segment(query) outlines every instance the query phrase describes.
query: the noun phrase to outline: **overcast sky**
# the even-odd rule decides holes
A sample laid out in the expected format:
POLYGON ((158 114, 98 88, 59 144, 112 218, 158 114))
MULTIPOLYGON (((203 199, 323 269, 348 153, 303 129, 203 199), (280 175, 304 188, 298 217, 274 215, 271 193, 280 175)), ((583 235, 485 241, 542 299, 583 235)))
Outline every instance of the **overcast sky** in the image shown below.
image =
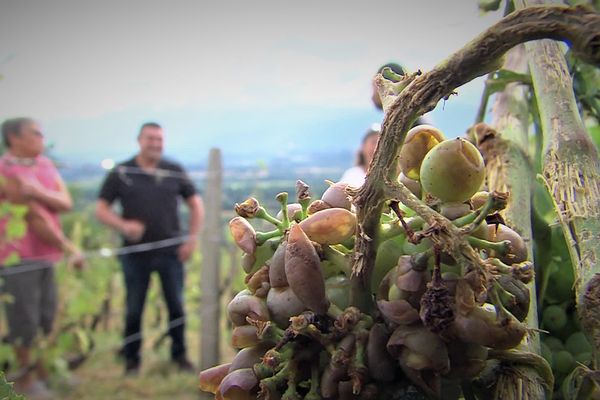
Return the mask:
MULTIPOLYGON (((245 133, 261 141, 283 134, 296 137, 325 125, 330 136, 345 135, 346 145, 354 147, 369 123, 382 119, 370 102, 370 81, 378 66, 389 61, 400 61, 411 69, 429 69, 497 20, 498 14, 480 15, 475 0, 431 1, 244 0, 216 1, 58 1, 0 0, 0 118, 19 115, 30 115, 41 120, 59 156, 71 159, 121 157, 135 150, 134 136, 140 123, 148 119, 157 119, 166 126, 170 153, 190 161, 209 146, 222 146, 226 150, 245 133)), ((431 118, 443 128, 459 130, 472 121, 481 90, 481 82, 462 90, 431 118)), ((259 147, 247 146, 248 153, 258 151, 259 147)), ((463 134, 459 132, 448 132, 449 136, 463 134)))

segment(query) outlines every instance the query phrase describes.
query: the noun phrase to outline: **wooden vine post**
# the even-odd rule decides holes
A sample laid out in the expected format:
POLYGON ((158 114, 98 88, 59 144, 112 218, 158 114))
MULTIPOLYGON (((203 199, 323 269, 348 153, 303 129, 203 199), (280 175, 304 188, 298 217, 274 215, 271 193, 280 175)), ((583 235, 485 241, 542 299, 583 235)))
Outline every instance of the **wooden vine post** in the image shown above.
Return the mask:
MULTIPOLYGON (((219 149, 213 148, 210 152, 207 173, 205 200, 206 214, 205 224, 202 236, 202 254, 201 287, 202 299, 201 303, 200 316, 202 327, 200 335, 200 350, 201 354, 200 365, 203 370, 218 363, 220 359, 219 349, 220 337, 220 273, 219 275, 221 244, 221 198, 222 176, 221 153, 219 149)), ((203 394, 204 399, 208 397, 203 394)))

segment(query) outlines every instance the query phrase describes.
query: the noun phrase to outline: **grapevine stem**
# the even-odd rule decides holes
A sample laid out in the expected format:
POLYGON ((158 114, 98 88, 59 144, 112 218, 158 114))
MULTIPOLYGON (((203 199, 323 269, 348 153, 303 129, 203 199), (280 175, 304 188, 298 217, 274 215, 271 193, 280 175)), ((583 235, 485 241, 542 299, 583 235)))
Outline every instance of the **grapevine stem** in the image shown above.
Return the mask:
POLYGON ((256 235, 256 241, 258 246, 262 245, 268 240, 277 237, 282 236, 282 234, 281 230, 277 229, 272 231, 266 232, 257 232, 256 235))
POLYGON ((281 229, 282 223, 281 221, 274 217, 269 214, 264 207, 260 207, 256 214, 256 218, 262 219, 276 226, 281 229))
POLYGON ((280 229, 283 233, 284 232, 289 228, 290 224, 287 207, 288 201, 288 193, 286 192, 281 192, 283 193, 279 193, 276 197, 277 201, 281 204, 282 219, 280 229))
POLYGON ((498 242, 493 242, 475 237, 469 235, 467 238, 470 245, 476 248, 480 249, 484 249, 493 251, 503 256, 509 252, 510 248, 510 241, 507 240, 498 242))

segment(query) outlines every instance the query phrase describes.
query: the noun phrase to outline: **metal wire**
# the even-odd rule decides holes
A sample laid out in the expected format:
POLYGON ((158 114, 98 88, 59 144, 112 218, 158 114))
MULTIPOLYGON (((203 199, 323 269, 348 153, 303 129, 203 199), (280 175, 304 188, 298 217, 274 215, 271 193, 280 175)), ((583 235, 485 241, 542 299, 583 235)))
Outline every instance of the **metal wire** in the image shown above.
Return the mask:
MULTIPOLYGON (((115 248, 108 248, 106 247, 95 250, 91 250, 81 253, 82 258, 86 260, 97 258, 109 258, 115 256, 145 252, 169 247, 183 243, 189 239, 190 235, 184 235, 151 242, 137 244, 115 248)), ((35 271, 53 267, 53 264, 40 264, 39 261, 46 261, 55 257, 62 257, 62 253, 55 253, 46 255, 42 257, 31 257, 26 259, 12 267, 10 266, 0 267, 0 277, 5 276, 35 271)))

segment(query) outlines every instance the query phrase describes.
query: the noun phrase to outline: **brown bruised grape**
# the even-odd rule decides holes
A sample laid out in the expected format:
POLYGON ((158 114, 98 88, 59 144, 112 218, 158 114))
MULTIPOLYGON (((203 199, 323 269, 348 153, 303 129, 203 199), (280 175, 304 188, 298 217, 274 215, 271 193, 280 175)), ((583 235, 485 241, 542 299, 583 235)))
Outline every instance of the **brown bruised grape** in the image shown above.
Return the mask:
POLYGON ((375 380, 384 382, 393 381, 395 376, 394 370, 395 368, 395 363, 393 359, 386 349, 386 345, 389 338, 389 334, 383 323, 377 323, 371 328, 367 345, 367 362, 371 375, 375 380))
POLYGON ((421 198, 422 192, 421 185, 419 181, 414 179, 408 178, 404 173, 400 173, 398 180, 408 188, 416 197, 421 198))
POLYGON ((231 400, 248 400, 255 399, 256 395, 251 393, 258 385, 258 379, 251 368, 246 368, 233 371, 224 378, 219 387, 215 397, 216 399, 231 400))
POLYGON ((331 184, 323 194, 321 200, 331 207, 336 208, 343 208, 347 210, 351 210, 351 203, 349 197, 346 193, 346 189, 349 185, 345 183, 339 182, 337 183, 331 184))
POLYGON ((279 245, 279 246, 271 259, 269 269, 269 278, 270 284, 272 288, 283 287, 289 286, 287 280, 285 273, 285 255, 287 244, 286 240, 279 245))
POLYGON ((301 313, 305 310, 305 306, 295 294, 290 287, 281 287, 277 288, 272 288, 267 295, 267 304, 272 320, 280 327, 286 329, 290 323, 289 321, 290 317, 295 316, 301 313))
POLYGON ((488 356, 488 349, 485 347, 478 344, 461 342, 456 340, 454 340, 448 343, 448 352, 451 366, 450 371, 445 377, 451 379, 459 379, 463 380, 468 378, 472 378, 480 373, 483 369, 485 367, 488 356))
POLYGON ((402 299, 388 301, 384 300, 379 300, 377 303, 378 308, 385 320, 395 324, 408 325, 419 320, 419 313, 410 303, 402 299))
POLYGON ((523 283, 515 278, 511 275, 502 275, 497 280, 498 284, 507 292, 512 296, 507 295, 505 296, 501 295, 501 299, 506 309, 510 312, 520 321, 524 321, 528 314, 530 303, 530 293, 528 287, 523 283))
POLYGON ((350 238, 354 233, 356 229, 356 216, 351 212, 342 208, 331 208, 314 213, 299 224, 303 231, 310 240, 322 244, 338 244, 350 238))
POLYGON ((413 326, 401 326, 396 329, 391 336, 387 344, 388 351, 394 356, 406 355, 404 360, 409 368, 420 370, 428 369, 440 372, 448 372, 450 363, 446 346, 440 337, 422 326, 413 326))
POLYGON ((249 325, 241 325, 243 326, 238 326, 233 329, 231 342, 233 347, 237 349, 241 349, 257 345, 262 341, 258 337, 257 327, 249 325))
MULTIPOLYGON (((298 203, 291 203, 287 205, 287 211, 289 220, 292 221, 300 222, 302 218, 302 206, 298 203)), ((280 210, 276 216, 276 217, 279 221, 283 219, 283 212, 280 210)))
POLYGON ((248 317, 255 320, 268 321, 269 319, 269 315, 265 300, 256 296, 252 295, 246 290, 237 294, 227 307, 227 311, 230 321, 236 326, 241 326, 247 324, 246 318, 248 317))
POLYGON ((420 299, 425 292, 427 287, 427 278, 424 271, 417 271, 412 269, 403 274, 400 274, 396 280, 396 287, 406 294, 406 299, 415 307, 420 307, 420 299))
POLYGON ((488 236, 490 241, 495 242, 501 242, 506 240, 510 241, 510 251, 505 256, 496 255, 494 251, 490 252, 490 256, 499 258, 502 261, 507 264, 513 264, 520 263, 527 260, 528 254, 527 247, 522 237, 515 231, 505 225, 499 224, 497 225, 488 225, 488 236))
POLYGON ((441 142, 428 152, 423 160, 420 171, 420 180, 424 190, 444 202, 464 202, 470 199, 472 195, 478 191, 483 183, 485 175, 485 165, 480 152, 474 145, 461 138, 441 142))
POLYGON ((470 205, 463 203, 445 203, 441 205, 440 213, 450 220, 454 220, 467 214, 470 212, 470 205))
POLYGON ((270 288, 269 277, 269 268, 266 266, 262 266, 259 270, 252 274, 248 274, 245 279, 246 286, 251 293, 256 296, 262 298, 266 297, 268 292, 270 288))
POLYGON ((435 127, 428 125, 419 125, 408 131, 400 152, 399 161, 401 172, 408 178, 415 180, 420 180, 419 173, 423 160, 428 152, 439 143, 445 140, 443 133, 435 127))
POLYGON ((255 198, 251 197, 240 204, 236 203, 234 207, 235 212, 241 217, 246 218, 254 218, 260 209, 260 204, 255 198))
POLYGON ((199 386, 200 390, 211 393, 215 394, 218 388, 222 381, 229 372, 231 363, 223 364, 202 371, 199 376, 200 383, 199 386))
POLYGON ((465 342, 476 343, 485 346, 501 350, 514 348, 519 344, 527 332, 526 327, 512 316, 498 317, 495 311, 490 310, 485 307, 476 306, 467 313, 456 312, 455 319, 453 325, 454 332, 459 339, 465 342))
POLYGON ((310 240, 299 225, 293 225, 289 232, 285 256, 285 269, 286 275, 289 285, 296 295, 307 308, 318 314, 325 314, 329 306, 329 302, 326 297, 324 277, 320 265, 320 259, 310 240))
POLYGON ((314 214, 320 211, 327 209, 332 208, 330 205, 325 202, 321 200, 316 200, 312 202, 311 202, 307 210, 307 214, 310 215, 314 214))
POLYGON ((339 365, 333 366, 330 364, 325 367, 320 382, 320 387, 321 395, 326 399, 330 399, 335 398, 338 394, 338 385, 341 380, 347 376, 347 365, 339 365))
POLYGON ((247 220, 239 216, 232 219, 229 223, 230 230, 234 240, 237 246, 247 254, 253 254, 255 251, 257 246, 256 239, 256 233, 254 229, 247 220))
POLYGON ((255 364, 261 362, 262 357, 268 349, 272 348, 272 344, 268 343, 261 343, 257 345, 245 348, 241 350, 237 353, 233 359, 232 363, 230 365, 229 372, 232 372, 236 370, 248 368, 252 368, 255 364))

